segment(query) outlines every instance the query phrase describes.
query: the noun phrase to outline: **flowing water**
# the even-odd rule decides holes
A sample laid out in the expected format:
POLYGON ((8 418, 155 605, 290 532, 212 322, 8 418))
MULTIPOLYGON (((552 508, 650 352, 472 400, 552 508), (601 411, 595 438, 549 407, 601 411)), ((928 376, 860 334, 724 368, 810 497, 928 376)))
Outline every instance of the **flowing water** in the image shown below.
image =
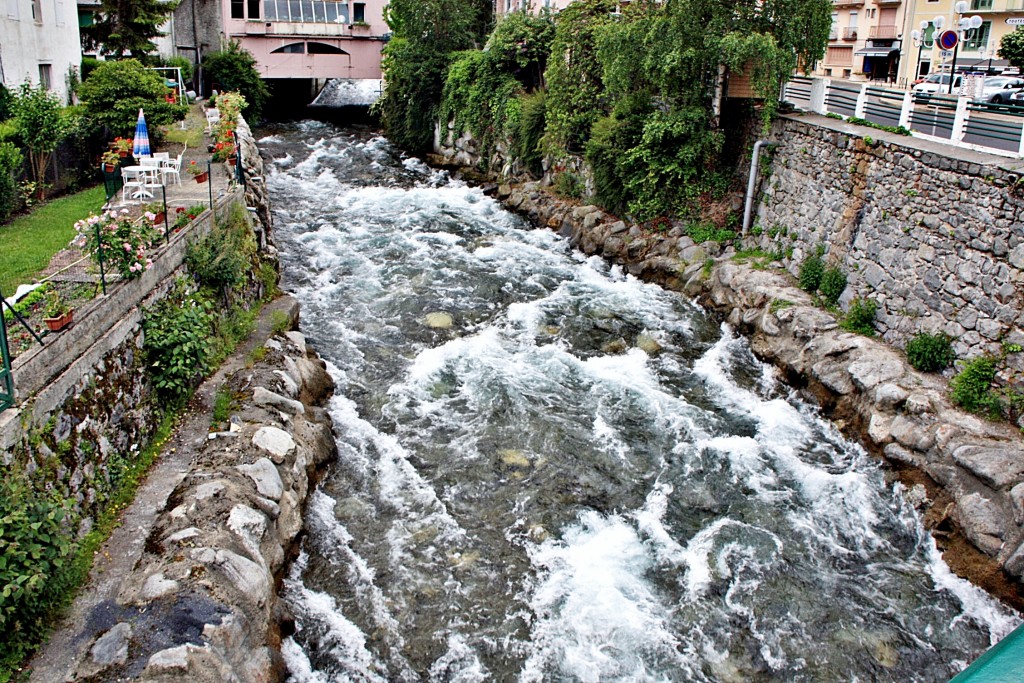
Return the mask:
POLYGON ((478 191, 399 154, 385 139, 371 134, 307 122, 269 130, 263 140, 286 287, 302 301, 302 328, 328 363, 339 388, 330 405, 340 456, 309 503, 305 544, 284 586, 299 629, 283 646, 293 681, 945 681, 1019 622, 1017 616, 947 570, 917 515, 870 457, 843 437, 751 355, 746 343, 691 302, 576 252, 549 230, 534 230, 478 191))

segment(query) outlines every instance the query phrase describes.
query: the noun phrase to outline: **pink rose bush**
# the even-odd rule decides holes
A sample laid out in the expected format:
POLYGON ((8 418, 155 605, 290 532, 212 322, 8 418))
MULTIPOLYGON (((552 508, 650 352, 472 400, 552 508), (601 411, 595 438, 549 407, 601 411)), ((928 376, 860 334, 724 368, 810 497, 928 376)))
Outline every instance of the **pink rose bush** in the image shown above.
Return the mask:
POLYGON ((77 234, 70 244, 85 250, 97 264, 102 259, 105 267, 108 271, 117 271, 124 279, 136 279, 152 266, 152 261, 146 253, 154 241, 163 234, 165 228, 154 225, 155 215, 150 212, 135 220, 129 217, 128 209, 112 209, 97 215, 92 215, 75 223, 77 234))

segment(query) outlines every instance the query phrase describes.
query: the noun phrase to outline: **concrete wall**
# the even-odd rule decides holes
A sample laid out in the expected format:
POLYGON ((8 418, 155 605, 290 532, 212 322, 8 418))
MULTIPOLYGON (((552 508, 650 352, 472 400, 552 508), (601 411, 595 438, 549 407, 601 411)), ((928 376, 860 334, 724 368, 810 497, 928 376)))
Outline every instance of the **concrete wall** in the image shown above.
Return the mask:
POLYGON ((826 260, 840 265, 849 275, 849 286, 841 302, 844 308, 854 296, 872 298, 878 303, 877 328, 885 340, 900 347, 918 331, 949 333, 960 357, 1000 352, 1002 342, 1024 343, 1024 185, 1017 174, 996 165, 956 160, 942 151, 932 152, 901 145, 893 135, 881 142, 877 130, 855 135, 787 117, 778 122, 771 137, 778 142, 757 213, 757 223, 764 232, 759 243, 765 250, 793 249, 786 267, 795 275, 804 257, 820 245, 826 249, 826 260))
POLYGON ((65 104, 68 100, 66 77, 71 66, 79 68, 81 61, 81 48, 76 3, 67 0, 8 0, 0 11, 0 81, 9 88, 14 88, 27 80, 39 86, 42 67, 48 67, 50 78, 50 88, 65 104))

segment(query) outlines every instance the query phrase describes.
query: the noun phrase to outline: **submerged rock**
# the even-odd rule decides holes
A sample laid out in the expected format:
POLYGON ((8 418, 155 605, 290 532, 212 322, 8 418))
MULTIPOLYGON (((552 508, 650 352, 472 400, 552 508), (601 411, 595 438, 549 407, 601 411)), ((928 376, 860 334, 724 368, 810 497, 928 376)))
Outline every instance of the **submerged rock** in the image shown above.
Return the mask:
POLYGON ((445 329, 450 328, 453 324, 453 317, 449 314, 445 312, 433 312, 427 314, 424 319, 425 324, 429 327, 435 329, 445 329))

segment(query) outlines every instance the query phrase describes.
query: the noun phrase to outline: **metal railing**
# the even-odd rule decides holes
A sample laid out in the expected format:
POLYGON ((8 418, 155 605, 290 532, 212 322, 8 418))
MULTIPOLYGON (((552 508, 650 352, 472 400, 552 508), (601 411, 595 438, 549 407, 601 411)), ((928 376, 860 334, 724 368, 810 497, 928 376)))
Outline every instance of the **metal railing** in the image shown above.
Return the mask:
POLYGON ((856 40, 858 36, 858 27, 848 27, 843 30, 843 40, 856 40))
POLYGON ((784 98, 797 108, 821 114, 832 114, 847 118, 856 117, 882 126, 906 128, 914 136, 1010 157, 1024 158, 1024 106, 1013 104, 998 104, 976 101, 965 95, 948 95, 944 93, 915 93, 870 84, 816 77, 799 76, 791 79, 783 91, 784 98))
MULTIPOLYGON (((1 412, 14 404, 14 394, 13 377, 11 371, 11 362, 8 343, 5 316, 0 314, 0 413, 1 412)), ((4 305, 0 303, 0 313, 3 311, 4 305)), ((3 302, 3 295, 0 291, 0 302, 3 302)))
POLYGON ((898 32, 898 28, 894 25, 878 25, 870 27, 867 39, 896 39, 898 32))

